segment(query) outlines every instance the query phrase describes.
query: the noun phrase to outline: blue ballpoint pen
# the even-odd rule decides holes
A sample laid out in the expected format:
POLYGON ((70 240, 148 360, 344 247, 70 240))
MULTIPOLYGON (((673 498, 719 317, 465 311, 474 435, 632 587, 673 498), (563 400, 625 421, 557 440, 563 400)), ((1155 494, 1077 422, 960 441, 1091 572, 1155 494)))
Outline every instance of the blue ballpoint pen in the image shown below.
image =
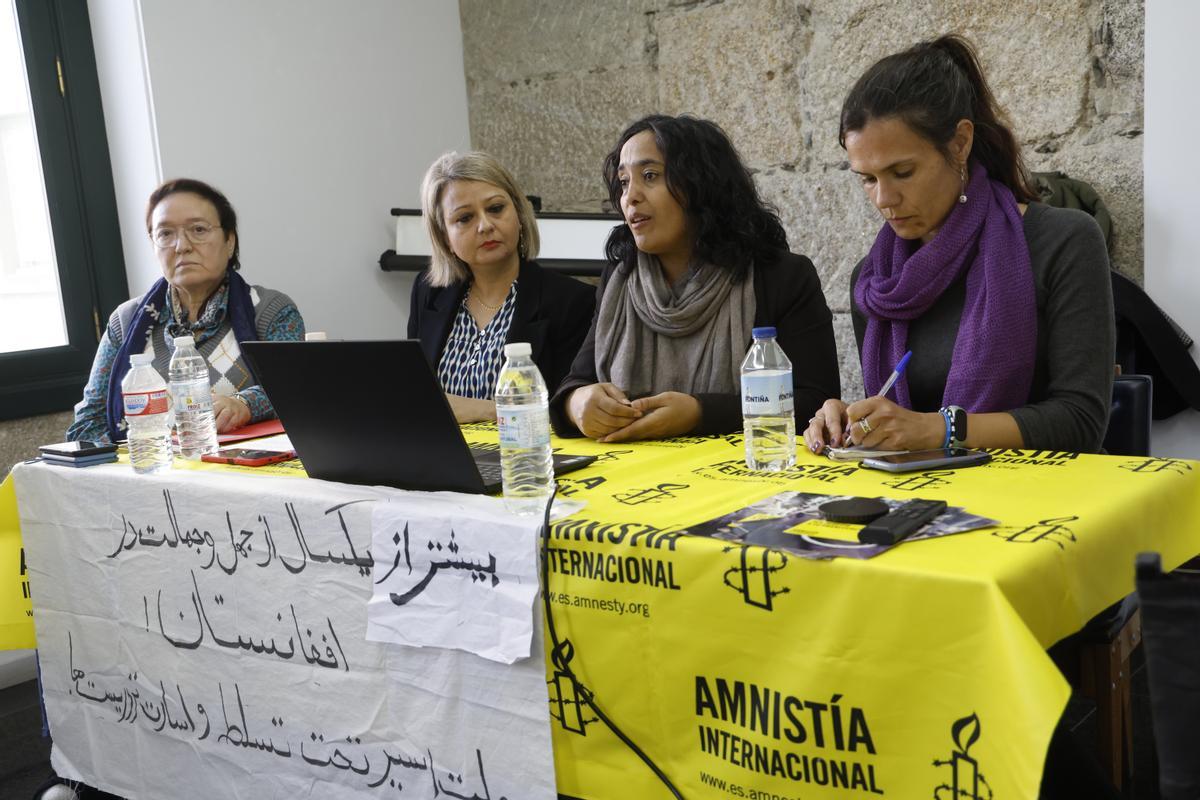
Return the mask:
MULTIPOLYGON (((876 396, 881 397, 885 397, 887 393, 894 385, 903 374, 912 355, 912 351, 907 351, 898 363, 889 377, 876 396)), ((843 442, 849 434, 848 430, 842 433, 843 442)), ((824 448, 824 452, 828 452, 831 446, 827 444, 824 448)))
POLYGON ((889 377, 876 396, 885 397, 897 381, 903 374, 912 355, 912 351, 908 351, 901 359, 889 377))

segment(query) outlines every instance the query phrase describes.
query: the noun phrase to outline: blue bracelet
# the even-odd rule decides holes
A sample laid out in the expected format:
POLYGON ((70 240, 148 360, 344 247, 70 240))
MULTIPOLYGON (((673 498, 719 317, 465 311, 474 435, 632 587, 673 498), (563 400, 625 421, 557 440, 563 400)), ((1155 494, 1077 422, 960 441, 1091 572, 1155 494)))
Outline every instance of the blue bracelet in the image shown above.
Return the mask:
POLYGON ((943 408, 939 410, 943 417, 945 426, 945 437, 942 447, 945 448, 950 446, 952 435, 952 421, 950 412, 947 408, 943 408))

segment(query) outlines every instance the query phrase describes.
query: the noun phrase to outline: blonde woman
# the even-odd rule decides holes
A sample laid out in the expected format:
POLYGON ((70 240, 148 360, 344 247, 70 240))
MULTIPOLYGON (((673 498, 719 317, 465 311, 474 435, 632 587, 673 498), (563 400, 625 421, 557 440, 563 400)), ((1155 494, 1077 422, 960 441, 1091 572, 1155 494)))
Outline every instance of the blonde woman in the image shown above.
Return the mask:
POLYGON ((412 293, 407 336, 419 339, 460 423, 495 419, 494 392, 506 342, 529 342, 534 360, 552 393, 564 378, 589 328, 595 302, 592 288, 569 277, 542 269, 535 260, 540 240, 532 208, 509 172, 492 157, 481 152, 450 153, 439 157, 427 171, 422 187, 422 212, 433 250, 430 267, 417 276, 412 293))

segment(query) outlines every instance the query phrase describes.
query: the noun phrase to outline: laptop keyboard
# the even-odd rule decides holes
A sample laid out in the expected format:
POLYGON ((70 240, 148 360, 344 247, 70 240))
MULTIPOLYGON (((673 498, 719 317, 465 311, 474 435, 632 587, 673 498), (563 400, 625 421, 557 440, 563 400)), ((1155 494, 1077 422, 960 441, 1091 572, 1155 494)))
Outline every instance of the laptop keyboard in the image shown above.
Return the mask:
POLYGON ((501 483, 502 479, 502 473, 500 464, 475 461, 476 465, 485 484, 501 483))

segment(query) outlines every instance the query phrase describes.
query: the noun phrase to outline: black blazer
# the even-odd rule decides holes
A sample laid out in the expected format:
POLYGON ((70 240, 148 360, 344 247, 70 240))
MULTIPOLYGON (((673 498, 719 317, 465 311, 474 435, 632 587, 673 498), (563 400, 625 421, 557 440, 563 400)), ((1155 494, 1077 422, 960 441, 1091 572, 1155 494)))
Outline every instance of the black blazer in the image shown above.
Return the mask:
MULTIPOLYGON (((566 375, 589 329, 595 301, 594 288, 567 276, 544 269, 534 261, 522 261, 519 270, 516 304, 505 343, 529 342, 533 358, 552 395, 566 375)), ((407 337, 419 339, 426 357, 436 371, 455 318, 467 288, 465 281, 446 287, 434 287, 429 284, 429 270, 423 270, 413 284, 407 337)))

